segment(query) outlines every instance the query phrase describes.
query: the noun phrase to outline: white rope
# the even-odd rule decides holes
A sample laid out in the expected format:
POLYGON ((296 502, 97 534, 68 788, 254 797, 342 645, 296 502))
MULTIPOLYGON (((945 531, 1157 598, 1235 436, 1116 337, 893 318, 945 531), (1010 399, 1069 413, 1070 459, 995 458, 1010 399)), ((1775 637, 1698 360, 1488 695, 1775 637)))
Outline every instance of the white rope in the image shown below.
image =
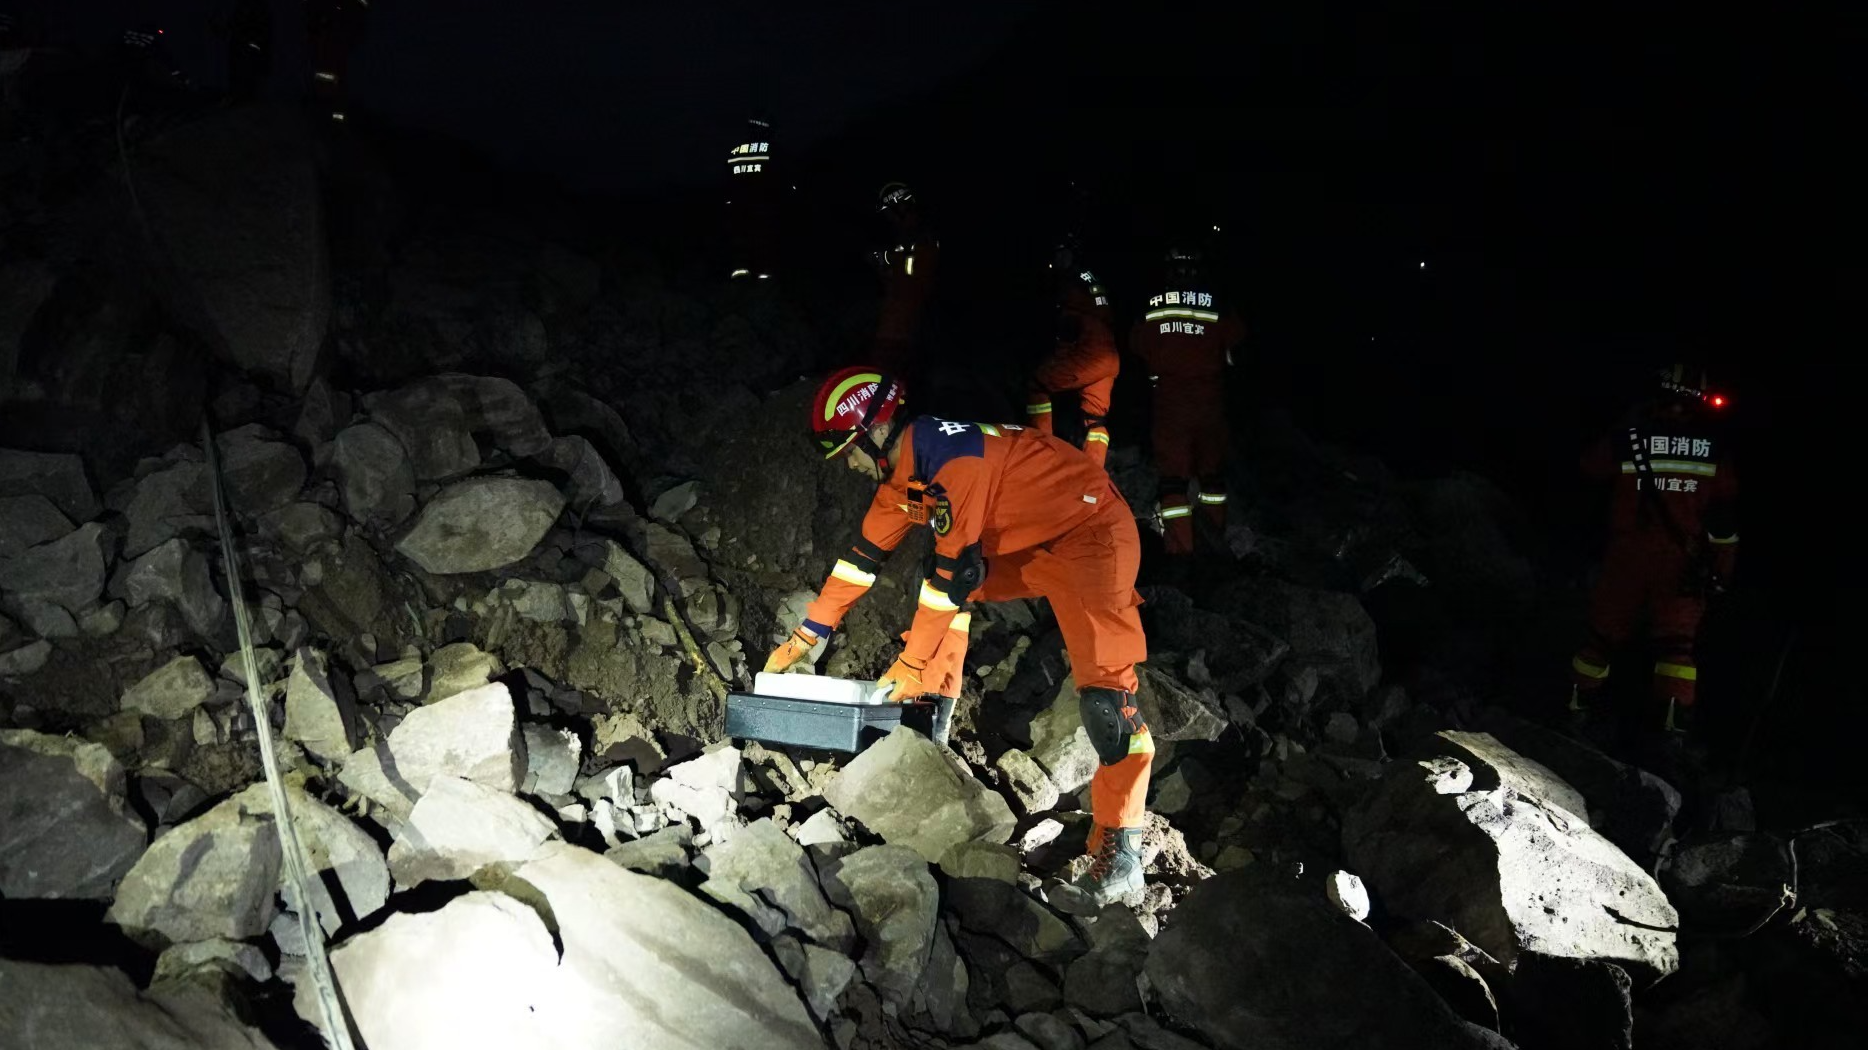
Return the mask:
POLYGON ((356 1050, 326 949, 324 934, 309 891, 311 868, 301 844, 275 754, 269 712, 262 695, 251 630, 214 437, 205 419, 202 432, 228 589, 239 640, 249 702, 254 719, 262 763, 268 784, 287 878, 288 904, 295 910, 306 947, 309 974, 316 994, 324 1038, 332 1050, 356 1050))

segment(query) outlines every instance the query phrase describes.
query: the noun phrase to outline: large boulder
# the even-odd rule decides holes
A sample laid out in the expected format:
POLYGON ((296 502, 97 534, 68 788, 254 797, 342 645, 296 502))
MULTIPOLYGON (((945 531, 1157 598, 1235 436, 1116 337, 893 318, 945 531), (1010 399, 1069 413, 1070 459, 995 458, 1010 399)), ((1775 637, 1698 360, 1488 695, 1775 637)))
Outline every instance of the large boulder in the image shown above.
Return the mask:
POLYGON ((68 737, 46 735, 28 730, 0 730, 0 897, 17 900, 46 898, 106 900, 143 851, 147 836, 142 821, 126 808, 125 771, 103 746, 68 737))
POLYGON ((183 539, 173 538, 141 555, 122 572, 119 592, 133 608, 154 601, 164 601, 175 607, 192 630, 201 637, 213 637, 226 613, 226 604, 212 582, 207 557, 183 539))
POLYGON ((341 486, 345 509, 353 519, 367 524, 394 525, 404 521, 415 509, 415 476, 407 453, 401 443, 386 429, 374 423, 360 422, 345 428, 334 439, 331 458, 341 486))
POLYGON ((16 555, 30 548, 60 538, 72 532, 74 527, 68 518, 46 496, 35 494, 0 497, 0 557, 16 555))
POLYGON ((332 679, 325 654, 315 649, 305 647, 298 649, 286 687, 284 735, 305 747, 308 752, 326 761, 341 762, 359 745, 359 722, 354 700, 340 679, 332 679))
POLYGON ((261 1033, 246 1026, 227 1005, 209 996, 189 995, 172 996, 159 991, 141 995, 128 976, 115 968, 85 966, 56 966, 0 959, 0 1045, 21 1050, 273 1050, 275 1045, 261 1033))
POLYGON ((74 618, 96 603, 104 589, 115 537, 99 523, 89 523, 60 538, 27 549, 9 557, 0 557, 0 594, 8 611, 19 612, 24 620, 33 605, 57 607, 74 618))
POLYGON ((423 509, 413 528, 395 548, 434 575, 492 571, 525 558, 553 525, 564 507, 564 498, 550 483, 516 478, 485 477, 459 482, 444 489, 423 509))
POLYGON ((847 915, 831 907, 818 883, 816 872, 801 846, 767 818, 736 831, 727 841, 707 849, 709 879, 701 889, 713 898, 746 914, 769 937, 773 937, 794 928, 812 941, 846 953, 854 944, 854 931, 847 915))
POLYGON ((973 779, 946 751, 915 730, 903 726, 853 759, 825 789, 825 797, 839 813, 861 822, 888 843, 911 847, 927 864, 937 864, 951 847, 966 841, 1007 842, 1017 822, 1004 798, 973 779))
POLYGON ((213 526, 212 488, 198 449, 184 447, 175 453, 180 459, 140 477, 128 491, 127 500, 120 490, 112 490, 113 505, 121 501, 121 510, 128 524, 123 551, 124 557, 136 557, 177 536, 211 533, 213 526))
POLYGON ((907 1004, 916 990, 934 944, 940 894, 924 859, 912 850, 897 844, 866 847, 823 867, 823 887, 831 900, 850 911, 867 946, 861 961, 863 976, 887 998, 898 1004, 907 1004))
POLYGON ((1015 949, 1021 957, 1052 963, 1059 963, 1082 953, 1086 947, 1068 922, 1029 895, 1018 885, 988 878, 960 878, 948 883, 947 906, 959 917, 962 927, 971 932, 995 936, 1015 949))
POLYGON ((331 298, 320 188, 312 138, 299 114, 288 107, 231 108, 182 124, 138 148, 137 185, 155 243, 165 255, 173 278, 162 285, 169 294, 171 314, 188 322, 220 357, 291 392, 302 391, 313 377, 330 312, 331 298))
POLYGON ((164 944, 220 938, 240 941, 264 934, 273 917, 281 867, 281 848, 271 815, 251 813, 237 796, 170 830, 145 851, 122 881, 108 918, 134 937, 164 944))
POLYGON ((415 803, 439 776, 460 777, 509 794, 522 784, 526 767, 523 739, 509 689, 502 683, 492 683, 412 711, 390 734, 384 746, 359 750, 347 759, 340 781, 386 807, 395 816, 406 821, 415 803))
POLYGON ((1066 677, 1060 685, 1050 705, 1032 718, 1029 730, 1031 742, 1029 754, 1047 773, 1060 791, 1068 793, 1078 792, 1088 785, 1101 762, 1083 725, 1080 704, 1073 677, 1066 677))
POLYGON ((614 471, 591 442, 580 436, 556 438, 545 451, 537 456, 537 462, 563 475, 563 486, 572 503, 579 508, 605 508, 623 503, 628 497, 614 471))
POLYGON ((1439 733, 1433 750, 1462 761, 1474 774, 1473 790, 1491 790, 1503 786, 1523 795, 1540 799, 1588 822, 1587 804, 1581 793, 1545 766, 1514 751, 1489 734, 1447 730, 1439 733))
POLYGON ((516 797, 458 777, 438 775, 414 807, 406 825, 399 832, 388 854, 390 869, 400 887, 409 888, 428 880, 463 880, 494 864, 515 867, 539 854, 543 844, 557 833, 552 820, 516 797))
POLYGON ((1227 720, 1217 705, 1146 665, 1138 667, 1140 683, 1136 701, 1153 737, 1160 741, 1215 741, 1228 725, 1227 720))
POLYGON ((87 475, 81 458, 77 455, 0 449, 0 497, 39 495, 49 499, 65 516, 74 521, 87 522, 96 516, 101 508, 87 475))
POLYGON ((139 712, 158 719, 171 720, 188 716, 217 693, 214 681, 195 656, 179 656, 150 673, 125 692, 122 698, 123 710, 139 712))
MULTIPOLYGON (((309 890, 315 914, 328 936, 342 928, 370 918, 385 906, 390 892, 390 873, 380 847, 369 833, 341 813, 298 787, 288 786, 288 801, 300 842, 310 864, 309 890)), ((246 816, 270 820, 273 810, 269 785, 259 782, 229 800, 246 816)), ((281 871, 280 887, 284 889, 288 878, 281 871)))
POLYGON ((1509 968, 1522 952, 1615 962, 1646 984, 1678 968, 1678 915, 1652 878, 1575 814, 1504 783, 1482 790, 1471 767, 1454 757, 1396 763, 1373 792, 1345 816, 1343 847, 1350 865, 1367 880, 1388 912, 1403 918, 1438 921, 1452 927, 1509 968))
POLYGON ((1174 920, 1150 945, 1145 972, 1167 1012, 1225 1050, 1396 1050, 1507 1047, 1502 1040, 1457 1018, 1420 978, 1386 948, 1372 931, 1329 904, 1320 893, 1303 891, 1298 885, 1264 882, 1243 871, 1220 875, 1197 886, 1175 911, 1174 920))
POLYGON ((457 374, 449 374, 421 379, 395 390, 366 396, 365 405, 372 419, 393 433, 407 449, 416 475, 421 481, 448 478, 471 472, 483 461, 475 436, 484 434, 489 443, 515 457, 535 456, 552 445, 552 437, 535 405, 518 386, 504 379, 457 374))
POLYGON ((264 427, 254 424, 217 436, 216 442, 230 510, 241 515, 256 516, 278 509, 293 500, 304 485, 307 469, 303 457, 295 447, 264 427))

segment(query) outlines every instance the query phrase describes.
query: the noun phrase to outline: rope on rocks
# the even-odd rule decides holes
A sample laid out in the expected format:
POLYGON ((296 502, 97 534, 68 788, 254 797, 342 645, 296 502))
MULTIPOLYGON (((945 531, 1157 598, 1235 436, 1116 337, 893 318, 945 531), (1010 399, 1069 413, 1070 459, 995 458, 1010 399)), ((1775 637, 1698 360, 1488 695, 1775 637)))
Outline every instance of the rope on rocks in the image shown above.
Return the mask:
POLYGON ((249 704, 254 719, 261 758, 270 794, 283 861, 288 875, 289 902, 296 913, 305 944, 309 972, 318 1002, 323 1037, 333 1050, 360 1050, 361 1038, 354 1038, 329 960, 324 934, 310 892, 311 868, 299 836, 276 757, 268 708, 262 695, 254 645, 217 449, 209 422, 203 421, 202 432, 225 575, 239 642, 249 704))

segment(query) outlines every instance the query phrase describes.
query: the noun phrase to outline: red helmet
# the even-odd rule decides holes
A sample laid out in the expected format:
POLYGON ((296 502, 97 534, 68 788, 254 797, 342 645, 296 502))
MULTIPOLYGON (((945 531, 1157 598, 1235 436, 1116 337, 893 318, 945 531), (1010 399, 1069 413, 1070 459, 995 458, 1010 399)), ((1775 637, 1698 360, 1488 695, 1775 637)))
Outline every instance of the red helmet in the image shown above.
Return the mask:
POLYGON ((871 429, 895 417, 904 400, 903 384, 875 367, 853 366, 834 373, 821 385, 812 403, 810 424, 813 437, 827 459, 838 457, 854 443, 863 442, 866 451, 880 460, 884 455, 868 440, 871 429))

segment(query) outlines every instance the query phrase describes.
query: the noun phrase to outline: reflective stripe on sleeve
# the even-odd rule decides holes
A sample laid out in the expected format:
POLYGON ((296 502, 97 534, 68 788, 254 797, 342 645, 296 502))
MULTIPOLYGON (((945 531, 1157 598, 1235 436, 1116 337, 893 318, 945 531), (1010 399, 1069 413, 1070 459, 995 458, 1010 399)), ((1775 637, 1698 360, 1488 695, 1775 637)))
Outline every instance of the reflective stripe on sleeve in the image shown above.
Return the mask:
POLYGON ((1198 496, 1199 501, 1203 504, 1210 505, 1222 505, 1228 502, 1228 495, 1225 493, 1212 493, 1200 492, 1198 496))
POLYGON ((1034 404, 1028 404, 1026 410, 1028 415, 1047 414, 1053 412, 1053 406, 1051 402, 1034 404))
POLYGON ((1086 442, 1097 442, 1107 445, 1110 441, 1109 435, 1106 431, 1100 430, 1090 430, 1086 435, 1086 442))
POLYGON ((958 606, 946 594, 936 589, 927 581, 923 581, 919 596, 919 604, 935 611, 944 612, 958 611, 958 606))
POLYGON ((834 566, 831 574, 833 578, 864 587, 872 586, 875 582, 875 575, 870 572, 866 572, 848 560, 839 560, 834 566))
POLYGON ((1580 657, 1573 657, 1572 667, 1575 672, 1588 678, 1600 680, 1608 677, 1611 669, 1607 666, 1597 665, 1589 662, 1580 657))
POLYGON ((1693 666, 1662 662, 1656 662, 1655 667, 1655 674, 1685 680, 1697 680, 1697 669, 1693 666))

